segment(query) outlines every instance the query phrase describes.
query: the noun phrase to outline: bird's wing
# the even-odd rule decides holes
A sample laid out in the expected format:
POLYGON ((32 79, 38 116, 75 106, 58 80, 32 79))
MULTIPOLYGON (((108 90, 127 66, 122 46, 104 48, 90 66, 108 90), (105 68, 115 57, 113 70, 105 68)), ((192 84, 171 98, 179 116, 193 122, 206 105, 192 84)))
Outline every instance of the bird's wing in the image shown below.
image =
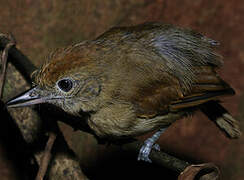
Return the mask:
POLYGON ((104 48, 109 57, 104 58, 114 65, 109 69, 110 73, 110 77, 117 77, 109 82, 107 86, 114 86, 107 93, 115 99, 120 99, 132 102, 136 110, 137 116, 148 118, 161 114, 167 113, 173 110, 177 111, 183 108, 195 106, 224 94, 229 94, 234 91, 216 75, 215 68, 221 67, 222 61, 222 57, 214 51, 214 47, 219 43, 191 30, 177 27, 172 25, 157 23, 149 23, 130 27, 121 27, 113 28, 96 39, 94 42, 104 48))
POLYGON ((170 111, 177 111, 186 108, 197 106, 211 100, 218 100, 219 96, 233 95, 235 94, 234 90, 224 81, 218 76, 213 67, 207 66, 203 66, 198 68, 196 81, 192 85, 191 91, 184 95, 184 98, 182 98, 176 101, 172 101, 170 107, 170 111))
POLYGON ((180 80, 182 85, 188 88, 194 80, 195 76, 195 70, 194 66, 208 65, 218 67, 222 66, 222 57, 213 50, 219 43, 200 34, 189 29, 178 27, 173 25, 158 23, 146 23, 129 27, 116 27, 111 29, 96 39, 96 44, 99 43, 107 49, 109 48, 109 52, 113 52, 114 56, 116 52, 120 55, 118 56, 131 54, 139 56, 142 56, 141 61, 145 61, 146 58, 152 64, 160 65, 163 70, 175 76, 180 80))
POLYGON ((134 104, 136 104, 137 110, 137 116, 146 118, 150 118, 159 114, 161 114, 180 111, 187 108, 197 107, 199 105, 211 100, 217 100, 221 96, 230 95, 234 95, 234 90, 219 77, 216 73, 213 67, 209 66, 198 66, 198 75, 196 80, 192 85, 191 90, 185 91, 177 80, 171 79, 171 83, 164 83, 160 85, 159 84, 151 86, 150 90, 143 91, 139 92, 141 94, 134 97, 134 104))

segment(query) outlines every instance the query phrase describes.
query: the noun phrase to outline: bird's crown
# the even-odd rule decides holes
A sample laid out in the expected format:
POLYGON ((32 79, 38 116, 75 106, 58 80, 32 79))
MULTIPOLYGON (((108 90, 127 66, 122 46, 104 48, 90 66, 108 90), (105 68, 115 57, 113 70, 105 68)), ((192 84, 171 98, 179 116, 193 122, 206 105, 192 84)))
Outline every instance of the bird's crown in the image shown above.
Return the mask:
POLYGON ((67 76, 74 76, 77 74, 82 74, 82 68, 86 69, 93 65, 93 64, 91 60, 92 59, 87 56, 88 52, 85 52, 89 49, 83 47, 85 43, 81 43, 79 44, 73 45, 66 48, 61 48, 57 49, 51 53, 47 59, 46 63, 43 64, 39 69, 34 72, 33 72, 32 76, 34 80, 34 84, 36 84, 42 87, 51 87, 60 79, 67 76))

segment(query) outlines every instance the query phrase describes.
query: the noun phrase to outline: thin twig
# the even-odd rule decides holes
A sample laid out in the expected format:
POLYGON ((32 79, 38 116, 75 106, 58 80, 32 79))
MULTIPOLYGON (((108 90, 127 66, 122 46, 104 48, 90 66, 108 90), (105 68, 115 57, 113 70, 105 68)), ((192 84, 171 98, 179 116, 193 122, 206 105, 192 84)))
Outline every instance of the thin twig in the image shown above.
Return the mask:
POLYGON ((2 67, 1 65, 0 81, 0 98, 2 98, 3 90, 4 83, 5 81, 6 73, 7 61, 8 57, 8 53, 9 49, 15 45, 16 43, 14 37, 11 35, 0 34, 0 36, 8 37, 9 41, 5 47, 2 53, 1 59, 1 63, 2 67))
POLYGON ((51 150, 54 143, 57 135, 55 133, 51 132, 49 135, 49 138, 45 148, 45 150, 42 158, 41 161, 37 176, 36 175, 36 180, 43 180, 44 177, 46 173, 48 165, 50 161, 51 157, 51 150))

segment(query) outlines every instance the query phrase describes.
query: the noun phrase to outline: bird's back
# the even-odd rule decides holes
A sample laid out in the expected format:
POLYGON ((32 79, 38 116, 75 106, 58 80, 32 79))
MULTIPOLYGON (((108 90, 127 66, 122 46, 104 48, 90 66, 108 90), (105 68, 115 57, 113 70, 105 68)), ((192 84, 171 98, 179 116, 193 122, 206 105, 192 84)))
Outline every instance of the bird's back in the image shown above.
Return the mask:
POLYGON ((137 111, 137 116, 149 118, 158 114, 163 114, 172 111, 178 111, 182 109, 199 105, 210 100, 216 100, 220 96, 230 94, 234 92, 229 85, 222 80, 216 72, 216 69, 222 65, 222 57, 214 51, 214 47, 218 44, 216 41, 209 39, 194 31, 165 24, 153 23, 146 24, 129 27, 117 27, 111 29, 92 42, 104 52, 102 58, 110 64, 106 70, 109 77, 105 85, 105 93, 114 100, 128 101, 132 103, 137 111))

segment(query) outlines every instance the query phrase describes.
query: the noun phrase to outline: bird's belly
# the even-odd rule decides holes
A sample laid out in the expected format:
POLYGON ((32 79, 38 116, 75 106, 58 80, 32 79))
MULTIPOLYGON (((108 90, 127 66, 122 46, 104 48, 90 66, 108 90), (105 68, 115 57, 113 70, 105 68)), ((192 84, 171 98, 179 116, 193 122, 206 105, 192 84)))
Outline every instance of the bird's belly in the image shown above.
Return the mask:
POLYGON ((137 118, 133 120, 128 123, 112 123, 108 120, 99 121, 92 119, 88 120, 88 124, 98 137, 102 138, 115 139, 120 138, 118 139, 124 138, 128 138, 141 135, 155 130, 161 128, 170 126, 175 120, 179 119, 185 115, 185 112, 178 112, 176 113, 171 113, 164 115, 156 116, 152 118, 148 119, 142 118, 137 118))

